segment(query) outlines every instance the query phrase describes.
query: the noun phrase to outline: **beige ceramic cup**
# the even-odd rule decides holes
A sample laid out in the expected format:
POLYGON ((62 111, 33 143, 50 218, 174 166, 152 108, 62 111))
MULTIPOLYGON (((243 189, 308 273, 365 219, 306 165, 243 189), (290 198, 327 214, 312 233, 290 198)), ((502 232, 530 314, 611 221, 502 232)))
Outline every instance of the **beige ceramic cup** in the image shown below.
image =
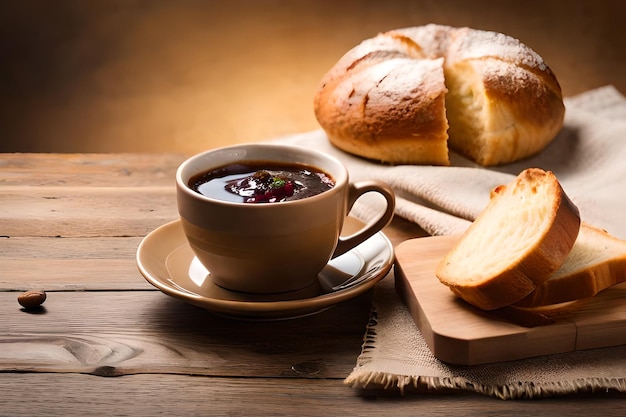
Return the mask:
POLYGON ((193 156, 181 164, 176 173, 177 202, 183 228, 188 241, 196 257, 209 271, 213 281, 226 289, 249 293, 268 294, 300 290, 316 283, 318 274, 332 258, 347 252, 379 231, 389 223, 393 216, 395 201, 393 191, 384 183, 373 181, 350 183, 346 167, 336 158, 311 149, 297 146, 273 144, 245 144, 212 150, 193 156), (235 203, 207 197, 189 187, 190 178, 218 167, 245 160, 300 163, 316 167, 331 175, 335 182, 334 187, 317 195, 298 200, 274 203, 235 203), (341 237, 340 233, 345 219, 354 203, 362 195, 369 192, 381 193, 386 201, 386 209, 375 219, 351 236, 341 237))

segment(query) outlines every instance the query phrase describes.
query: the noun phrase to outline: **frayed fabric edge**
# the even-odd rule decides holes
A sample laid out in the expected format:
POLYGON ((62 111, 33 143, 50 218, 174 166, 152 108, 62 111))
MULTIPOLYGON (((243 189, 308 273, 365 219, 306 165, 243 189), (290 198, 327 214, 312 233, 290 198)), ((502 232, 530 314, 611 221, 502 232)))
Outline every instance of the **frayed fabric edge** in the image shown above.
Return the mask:
POLYGON ((352 374, 345 379, 344 383, 356 389, 371 390, 376 389, 391 390, 397 390, 401 395, 405 395, 409 391, 425 392, 430 391, 454 391, 473 392, 505 400, 520 399, 535 399, 562 396, 578 393, 609 392, 626 392, 626 378, 583 378, 572 381, 568 381, 544 383, 522 382, 503 385, 477 385, 461 377, 456 378, 397 375, 380 372, 371 372, 355 369, 352 374))
POLYGON ((582 378, 571 381, 549 382, 538 383, 523 381, 502 385, 476 384, 462 377, 447 377, 404 375, 368 371, 364 369, 372 360, 371 352, 374 350, 377 336, 376 327, 378 323, 378 312, 372 307, 363 340, 361 351, 356 366, 350 375, 344 380, 344 384, 356 389, 397 391, 404 396, 409 390, 418 392, 439 391, 454 391, 473 392, 505 400, 518 399, 535 399, 562 396, 578 393, 609 392, 626 392, 626 378, 602 378, 598 377, 582 378))

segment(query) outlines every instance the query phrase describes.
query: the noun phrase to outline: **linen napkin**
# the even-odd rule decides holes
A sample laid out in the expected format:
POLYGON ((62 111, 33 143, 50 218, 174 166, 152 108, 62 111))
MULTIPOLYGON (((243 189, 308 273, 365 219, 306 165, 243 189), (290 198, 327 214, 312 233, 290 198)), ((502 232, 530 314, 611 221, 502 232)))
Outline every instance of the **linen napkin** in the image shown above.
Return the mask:
MULTIPOLYGON (((566 113, 563 129, 551 144, 537 156, 501 167, 483 168, 456 154, 451 154, 451 167, 419 166, 388 166, 352 156, 332 147, 322 130, 292 136, 280 140, 321 150, 339 158, 349 169, 351 180, 379 179, 389 183, 397 194, 396 214, 416 223, 432 236, 462 233, 488 202, 490 190, 497 185, 509 183, 524 168, 537 167, 553 171, 572 200, 578 207, 583 220, 603 228, 616 237, 626 239, 626 99, 611 85, 565 99, 566 113)), ((359 389, 380 388, 399 390, 467 390, 503 398, 532 398, 567 394, 582 391, 609 390, 626 391, 626 346, 575 352, 507 362, 467 367, 444 364, 433 356, 408 311, 395 292, 391 277, 386 277, 374 290, 371 318, 366 330, 363 347, 353 371, 345 380, 346 384, 359 389)), ((373 217, 382 202, 374 197, 360 199, 354 207, 352 214, 366 221, 373 217)))

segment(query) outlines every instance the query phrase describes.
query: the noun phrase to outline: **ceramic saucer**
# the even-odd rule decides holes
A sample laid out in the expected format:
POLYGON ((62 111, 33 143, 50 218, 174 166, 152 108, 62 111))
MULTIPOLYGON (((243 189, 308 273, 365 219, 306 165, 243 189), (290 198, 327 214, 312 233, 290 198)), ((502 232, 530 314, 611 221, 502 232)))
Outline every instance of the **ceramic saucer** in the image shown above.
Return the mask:
MULTIPOLYGON (((383 233, 379 232, 366 241, 345 254, 331 260, 318 276, 318 283, 299 291, 267 296, 242 293, 227 290, 215 284, 212 280, 209 271, 200 264, 189 246, 179 221, 173 221, 154 230, 145 237, 138 247, 136 259, 139 270, 148 282, 164 293, 217 314, 244 319, 253 319, 268 320, 293 318, 316 313, 359 295, 370 289, 390 272, 394 259, 393 245, 383 233)), ((360 225, 359 221, 349 217, 343 230, 356 230, 360 225)))

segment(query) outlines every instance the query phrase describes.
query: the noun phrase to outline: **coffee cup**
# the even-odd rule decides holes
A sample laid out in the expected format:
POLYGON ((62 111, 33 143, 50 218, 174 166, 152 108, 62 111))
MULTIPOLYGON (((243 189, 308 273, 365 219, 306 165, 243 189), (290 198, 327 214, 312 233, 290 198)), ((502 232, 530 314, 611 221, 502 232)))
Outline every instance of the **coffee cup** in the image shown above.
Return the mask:
POLYGON ((177 204, 184 233, 194 254, 209 272, 213 283, 229 290, 258 294, 270 294, 297 291, 317 283, 317 275, 331 259, 349 251, 375 234, 390 222, 394 214, 395 198, 392 189, 383 182, 375 181, 350 182, 347 168, 336 158, 319 151, 295 145, 257 143, 238 145, 211 150, 192 156, 180 165, 176 174, 177 204), (262 166, 307 167, 318 170, 329 178, 327 189, 314 195, 292 200, 271 202, 243 202, 245 197, 237 196, 242 201, 234 201, 223 197, 224 187, 220 186, 216 196, 202 194, 192 182, 209 173, 228 171, 228 166, 262 166), (379 193, 386 200, 385 209, 377 217, 349 236, 340 236, 344 221, 356 200, 363 195, 371 192, 379 193))

